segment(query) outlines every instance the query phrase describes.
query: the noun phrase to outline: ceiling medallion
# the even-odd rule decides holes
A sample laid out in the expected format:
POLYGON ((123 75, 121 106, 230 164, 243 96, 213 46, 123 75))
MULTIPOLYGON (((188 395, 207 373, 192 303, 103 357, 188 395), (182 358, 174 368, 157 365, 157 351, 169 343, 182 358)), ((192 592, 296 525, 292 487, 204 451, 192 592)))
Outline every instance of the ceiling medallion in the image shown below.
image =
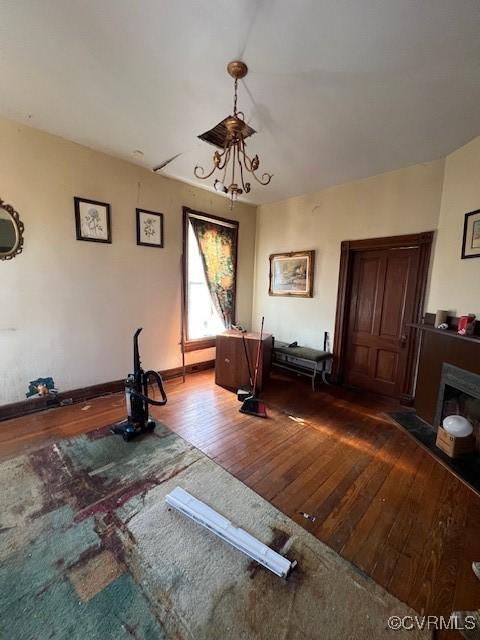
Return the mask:
POLYGON ((244 193, 249 193, 251 189, 251 183, 245 180, 251 174, 259 184, 264 186, 270 183, 273 174, 264 172, 261 178, 256 175, 260 162, 258 155, 251 158, 247 155, 245 139, 256 132, 246 123, 244 113, 237 110, 237 100, 238 80, 244 78, 248 72, 246 64, 241 61, 231 61, 227 67, 227 71, 234 80, 234 92, 233 115, 228 116, 212 129, 198 137, 222 149, 214 152, 213 159, 213 167, 207 175, 202 167, 197 165, 194 170, 195 177, 204 180, 209 179, 217 170, 221 174, 220 179, 215 179, 214 184, 215 189, 230 196, 230 208, 232 208, 236 199, 244 193))

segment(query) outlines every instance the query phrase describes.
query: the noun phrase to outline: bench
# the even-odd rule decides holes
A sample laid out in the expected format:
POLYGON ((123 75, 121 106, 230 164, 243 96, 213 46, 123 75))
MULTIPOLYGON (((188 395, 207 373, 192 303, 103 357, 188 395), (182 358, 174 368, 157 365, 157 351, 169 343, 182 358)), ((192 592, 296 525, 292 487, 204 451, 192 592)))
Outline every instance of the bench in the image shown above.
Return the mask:
POLYGON ((312 388, 315 392, 315 380, 318 373, 320 373, 324 383, 329 384, 326 378, 327 368, 327 364, 332 360, 332 356, 331 352, 300 346, 290 348, 286 342, 274 341, 272 365, 285 369, 291 372, 311 378, 312 384, 312 388))
POLYGON ((289 347, 287 343, 274 340, 272 363, 275 366, 308 378, 312 379, 312 388, 315 392, 315 380, 319 372, 325 384, 329 384, 326 377, 327 371, 327 364, 331 362, 332 358, 332 354, 328 351, 322 351, 319 349, 312 349, 309 347, 289 347))

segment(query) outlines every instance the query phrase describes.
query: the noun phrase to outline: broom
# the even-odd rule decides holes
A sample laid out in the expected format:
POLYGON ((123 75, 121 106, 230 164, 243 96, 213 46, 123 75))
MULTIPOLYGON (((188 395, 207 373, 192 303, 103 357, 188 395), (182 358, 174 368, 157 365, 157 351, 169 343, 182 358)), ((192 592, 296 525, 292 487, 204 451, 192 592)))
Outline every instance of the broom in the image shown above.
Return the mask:
POLYGON ((248 397, 252 395, 253 391, 253 382, 249 356, 244 334, 242 334, 242 339, 244 350, 245 357, 247 365, 248 371, 249 380, 249 384, 239 388, 237 391, 237 399, 242 402, 248 397))
POLYGON ((260 354, 263 343, 262 344, 264 321, 264 317, 262 317, 260 337, 257 349, 256 360, 253 384, 253 393, 245 399, 239 411, 246 414, 258 417, 267 418, 266 408, 265 404, 256 397, 256 392, 258 373, 260 358, 260 354))

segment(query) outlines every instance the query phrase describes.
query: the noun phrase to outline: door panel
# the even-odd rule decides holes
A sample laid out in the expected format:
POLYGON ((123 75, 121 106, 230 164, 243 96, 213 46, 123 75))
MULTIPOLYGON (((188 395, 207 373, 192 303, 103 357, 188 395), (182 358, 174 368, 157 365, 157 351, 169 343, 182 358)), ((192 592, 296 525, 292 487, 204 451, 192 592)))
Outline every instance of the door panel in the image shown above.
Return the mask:
POLYGON ((375 376, 378 380, 382 380, 389 383, 395 382, 397 369, 397 362, 398 358, 396 352, 379 349, 377 352, 377 358, 375 376))
POLYGON ((345 380, 348 384, 386 395, 399 397, 406 369, 408 323, 412 322, 418 265, 418 248, 357 251, 353 258, 346 356, 345 380))
POLYGON ((380 265, 380 261, 375 257, 367 257, 359 261, 358 270, 359 268, 357 287, 357 292, 356 305, 354 315, 355 320, 354 325, 354 331, 366 333, 371 333, 373 329, 375 301, 377 292, 376 287, 380 265))
POLYGON ((410 257, 405 255, 402 250, 396 250, 396 255, 391 256, 387 256, 387 260, 384 291, 384 298, 381 316, 380 335, 386 337, 390 337, 398 339, 401 334, 401 329, 404 310, 408 276, 408 271, 410 267, 410 257))
POLYGON ((352 353, 351 368, 355 371, 360 373, 364 373, 368 374, 369 369, 370 351, 369 347, 362 345, 352 345, 352 353))

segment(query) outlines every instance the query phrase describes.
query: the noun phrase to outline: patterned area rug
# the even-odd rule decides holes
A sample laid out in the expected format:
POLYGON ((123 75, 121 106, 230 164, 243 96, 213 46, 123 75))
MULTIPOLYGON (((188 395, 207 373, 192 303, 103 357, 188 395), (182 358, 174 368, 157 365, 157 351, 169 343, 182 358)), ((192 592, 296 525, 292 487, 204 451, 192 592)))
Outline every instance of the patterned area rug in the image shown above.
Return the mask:
POLYGON ((0 464, 2 491, 0 533, 0 611, 1 637, 10 640, 118 640, 123 638, 139 640, 178 639, 198 640, 356 638, 429 638, 425 632, 388 630, 388 616, 415 615, 412 611, 180 437, 159 425, 155 433, 129 443, 103 429, 75 439, 65 440, 0 464), (176 486, 183 487, 264 542, 278 548, 288 548, 287 556, 298 561, 298 568, 286 581, 274 576, 200 526, 165 505, 164 497, 176 486))

